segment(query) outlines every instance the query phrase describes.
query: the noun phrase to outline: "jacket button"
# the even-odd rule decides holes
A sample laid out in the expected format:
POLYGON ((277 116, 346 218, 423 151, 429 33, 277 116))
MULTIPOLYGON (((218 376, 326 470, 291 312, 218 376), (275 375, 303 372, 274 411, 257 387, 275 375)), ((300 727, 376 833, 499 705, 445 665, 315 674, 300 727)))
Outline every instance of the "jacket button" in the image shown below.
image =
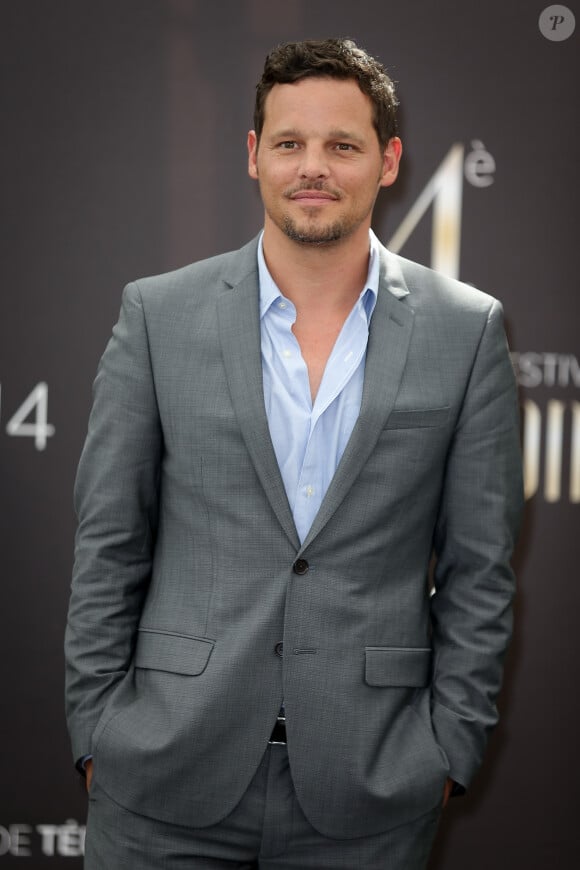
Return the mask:
POLYGON ((297 559, 293 566, 293 570, 295 574, 299 575, 303 575, 307 573, 309 569, 309 563, 304 559, 297 559))
POLYGON ((282 657, 283 657, 283 642, 279 642, 275 644, 274 650, 277 656, 282 657))

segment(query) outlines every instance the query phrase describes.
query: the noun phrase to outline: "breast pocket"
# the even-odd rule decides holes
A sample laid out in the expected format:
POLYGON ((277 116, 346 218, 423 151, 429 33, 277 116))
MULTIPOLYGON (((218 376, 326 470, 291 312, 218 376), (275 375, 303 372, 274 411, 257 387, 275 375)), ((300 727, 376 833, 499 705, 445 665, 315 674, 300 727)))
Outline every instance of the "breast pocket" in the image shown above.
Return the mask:
POLYGON ((442 406, 444 407, 421 409, 399 410, 394 410, 390 415, 387 421, 386 430, 395 429, 431 428, 444 426, 448 421, 450 413, 450 406, 442 406))

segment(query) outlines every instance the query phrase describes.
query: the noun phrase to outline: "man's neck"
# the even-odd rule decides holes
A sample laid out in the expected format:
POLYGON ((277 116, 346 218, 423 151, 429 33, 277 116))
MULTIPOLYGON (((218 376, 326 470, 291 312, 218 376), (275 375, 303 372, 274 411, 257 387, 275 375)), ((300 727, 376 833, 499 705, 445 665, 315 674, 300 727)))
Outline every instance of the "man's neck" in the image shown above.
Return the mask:
POLYGON ((300 244, 288 238, 277 228, 266 224, 263 239, 264 256, 271 275, 279 289, 296 307, 296 318, 292 328, 307 367, 312 401, 314 403, 329 356, 345 321, 360 295, 367 278, 370 248, 368 227, 361 227, 350 236, 335 244, 323 245, 300 244))
POLYGON ((270 274, 280 290, 295 306, 298 312, 341 312, 349 313, 364 286, 368 271, 370 245, 367 227, 362 227, 350 236, 336 243, 325 245, 299 243, 290 239, 277 229, 266 225, 263 240, 264 255, 270 274))

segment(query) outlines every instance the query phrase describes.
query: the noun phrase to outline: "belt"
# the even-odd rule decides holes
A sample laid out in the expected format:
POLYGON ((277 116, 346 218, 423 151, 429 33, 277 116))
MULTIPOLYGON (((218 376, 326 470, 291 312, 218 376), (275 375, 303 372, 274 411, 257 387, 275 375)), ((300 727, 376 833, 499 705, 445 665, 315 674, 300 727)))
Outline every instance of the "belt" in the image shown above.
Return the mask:
POLYGON ((268 743, 271 745, 287 745, 286 730, 285 717, 281 712, 278 716, 268 743))

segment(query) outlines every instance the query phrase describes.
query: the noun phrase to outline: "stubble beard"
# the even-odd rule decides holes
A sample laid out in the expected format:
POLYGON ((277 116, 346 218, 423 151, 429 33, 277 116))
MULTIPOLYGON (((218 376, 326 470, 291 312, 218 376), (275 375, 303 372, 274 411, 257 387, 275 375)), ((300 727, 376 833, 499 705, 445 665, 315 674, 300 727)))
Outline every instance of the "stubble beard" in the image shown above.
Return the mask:
MULTIPOLYGON (((372 204, 367 213, 345 213, 338 219, 328 224, 319 224, 314 215, 309 218, 305 217, 300 221, 295 220, 290 214, 282 214, 279 226, 287 237, 298 244, 313 246, 327 246, 336 244, 352 235, 366 218, 372 209, 372 204)), ((324 190, 328 189, 322 184, 308 184, 308 189, 317 189, 324 190)), ((338 200, 342 199, 340 192, 336 190, 331 190, 338 200)), ((293 191, 286 195, 291 195, 293 191)))
POLYGON ((353 231, 354 227, 350 227, 343 221, 337 221, 331 224, 320 227, 316 226, 308 227, 300 226, 290 216, 284 216, 282 229, 286 236, 293 241, 303 245, 322 246, 336 243, 348 236, 353 231))
MULTIPOLYGON (((354 229, 344 217, 329 224, 320 226, 312 216, 309 220, 306 216, 303 221, 298 222, 288 214, 282 214, 281 229, 289 239, 303 245, 320 246, 331 245, 345 238, 354 229)), ((285 192, 285 196, 289 198, 301 190, 315 190, 329 192, 339 201, 342 197, 340 191, 335 189, 331 189, 322 181, 314 182, 310 181, 285 192)))

